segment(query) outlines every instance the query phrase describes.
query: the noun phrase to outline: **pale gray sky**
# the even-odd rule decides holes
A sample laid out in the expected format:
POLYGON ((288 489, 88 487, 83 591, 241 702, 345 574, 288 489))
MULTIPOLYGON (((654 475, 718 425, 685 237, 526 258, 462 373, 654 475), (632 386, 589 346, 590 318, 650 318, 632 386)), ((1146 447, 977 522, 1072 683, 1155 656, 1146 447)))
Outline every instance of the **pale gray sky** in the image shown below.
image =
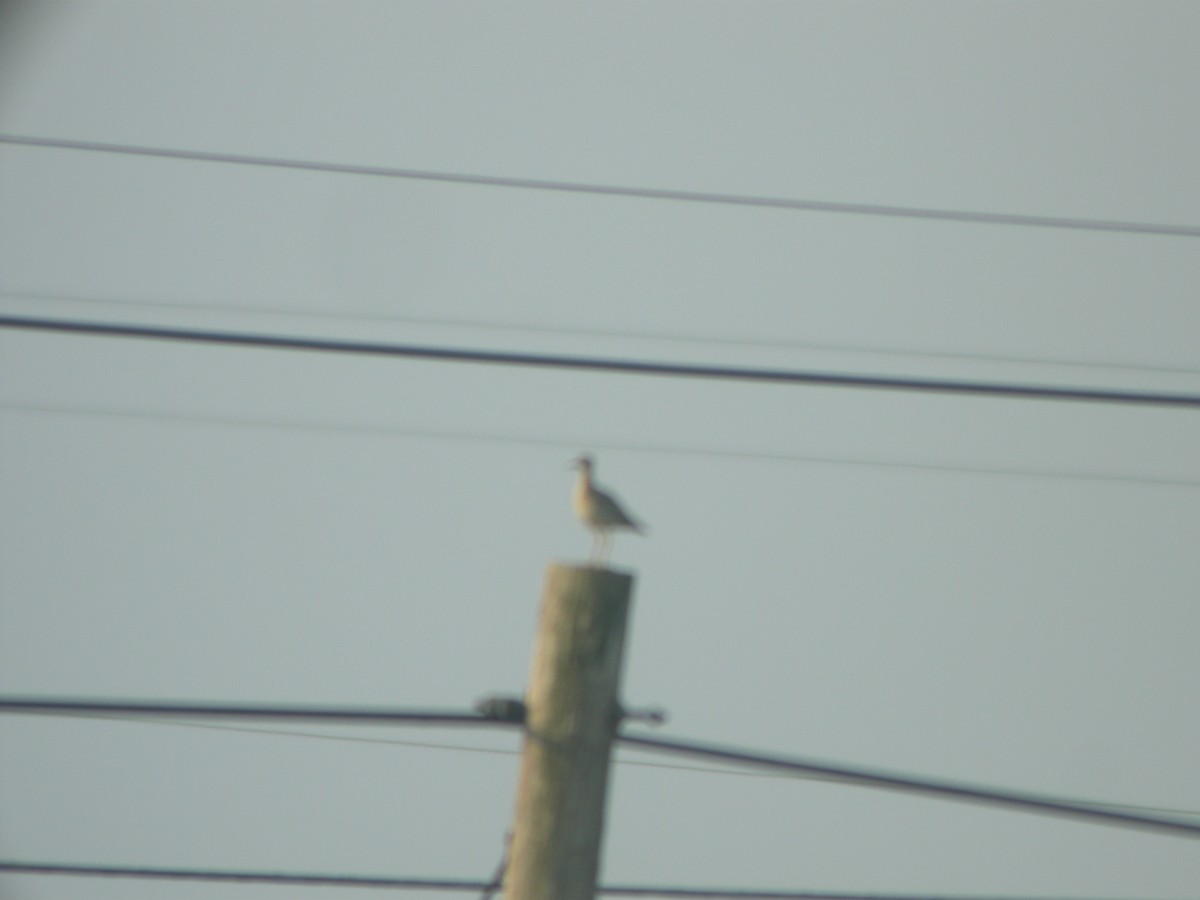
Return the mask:
MULTIPOLYGON (((466 707, 482 695, 523 689, 544 565, 585 555, 590 539, 570 516, 568 459, 583 449, 652 534, 616 540, 614 563, 638 572, 624 695, 667 708, 673 736, 1099 800, 1200 811, 1199 623, 1200 417, 1192 410, 656 379, 0 331, 0 692, 125 698, 466 707)), ((0 13, 0 133, 456 173, 813 200, 1195 226, 1200 224, 1200 6, 1190 3, 798 3, 112 2, 7 3, 0 13)), ((1198 238, 956 223, 541 192, 0 144, 0 310, 7 313, 413 343, 897 375, 1200 393, 1198 238)), ((0 856, 30 860, 482 878, 493 872, 512 810, 516 756, 145 724, 1 716, 0 856)), ((603 877, 611 882, 891 893, 1192 898, 1200 881, 1197 842, 819 783, 620 765, 615 769, 603 877)), ((280 888, 3 876, 6 898, 270 898, 280 888)), ((308 728, 315 733, 516 751, 516 734, 308 728)), ((363 890, 306 888, 313 897, 360 898, 363 890)))

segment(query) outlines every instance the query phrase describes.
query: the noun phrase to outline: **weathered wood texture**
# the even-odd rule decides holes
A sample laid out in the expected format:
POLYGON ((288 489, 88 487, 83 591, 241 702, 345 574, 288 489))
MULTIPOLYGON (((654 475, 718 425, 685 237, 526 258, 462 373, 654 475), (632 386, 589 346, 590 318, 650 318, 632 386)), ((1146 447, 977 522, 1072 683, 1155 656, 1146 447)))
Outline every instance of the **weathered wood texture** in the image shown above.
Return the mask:
POLYGON ((547 571, 526 701, 527 721, 505 893, 506 900, 593 900, 601 850, 610 749, 619 717, 618 697, 633 576, 600 568, 552 564, 547 571))

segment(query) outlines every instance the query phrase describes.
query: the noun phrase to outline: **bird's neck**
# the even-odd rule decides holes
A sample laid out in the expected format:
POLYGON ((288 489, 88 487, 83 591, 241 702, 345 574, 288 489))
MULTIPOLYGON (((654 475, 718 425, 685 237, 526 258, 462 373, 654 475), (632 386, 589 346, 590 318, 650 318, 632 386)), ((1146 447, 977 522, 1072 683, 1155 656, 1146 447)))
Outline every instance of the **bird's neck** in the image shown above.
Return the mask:
POLYGON ((591 496, 593 491, 590 474, 585 470, 580 470, 579 474, 574 487, 573 496, 575 505, 587 503, 591 496))

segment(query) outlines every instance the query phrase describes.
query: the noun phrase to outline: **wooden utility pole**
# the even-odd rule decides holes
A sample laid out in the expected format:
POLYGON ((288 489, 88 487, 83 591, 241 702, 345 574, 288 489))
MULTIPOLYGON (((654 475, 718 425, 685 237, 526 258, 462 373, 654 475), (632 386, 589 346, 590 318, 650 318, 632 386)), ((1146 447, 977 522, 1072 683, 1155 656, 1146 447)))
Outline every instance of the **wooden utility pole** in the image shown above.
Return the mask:
POLYGON ((633 575, 605 569, 554 563, 547 572, 526 698, 526 727, 514 825, 505 888, 505 900, 593 900, 601 849, 610 748, 620 717, 618 696, 633 575))

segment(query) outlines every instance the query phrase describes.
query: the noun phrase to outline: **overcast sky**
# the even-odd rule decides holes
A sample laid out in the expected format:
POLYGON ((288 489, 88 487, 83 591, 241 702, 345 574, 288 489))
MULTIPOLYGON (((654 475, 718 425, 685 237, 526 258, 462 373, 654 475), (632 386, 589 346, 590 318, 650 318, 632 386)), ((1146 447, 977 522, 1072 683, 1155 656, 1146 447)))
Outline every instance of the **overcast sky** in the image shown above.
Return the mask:
MULTIPOLYGON (((482 695, 523 691, 545 565, 585 557, 590 538, 570 514, 571 456, 593 450, 599 476, 652 531, 616 539, 613 565, 637 573, 624 691, 627 703, 667 709, 664 735, 1200 816, 1200 604, 1200 412, 1178 408, 690 380, 0 330, 0 693, 110 698, 467 708, 482 695)), ((892 3, 58 2, 0 4, 0 134, 358 166, 848 204, 1200 227, 1200 5, 1192 3, 892 3)), ((547 191, 0 143, 0 313, 15 315, 613 358, 1138 391, 1200 393, 1200 239, 1194 236, 979 223, 547 191)), ((283 735, 169 724, 0 715, 0 856, 13 860, 481 879, 493 873, 511 817, 520 743, 516 733, 290 726, 283 735)), ((685 760, 624 752, 612 778, 604 882, 897 894, 1194 899, 1200 879, 1197 841, 815 782, 676 768, 685 760)), ((361 897, 364 891, 4 875, 4 900, 361 897)))

